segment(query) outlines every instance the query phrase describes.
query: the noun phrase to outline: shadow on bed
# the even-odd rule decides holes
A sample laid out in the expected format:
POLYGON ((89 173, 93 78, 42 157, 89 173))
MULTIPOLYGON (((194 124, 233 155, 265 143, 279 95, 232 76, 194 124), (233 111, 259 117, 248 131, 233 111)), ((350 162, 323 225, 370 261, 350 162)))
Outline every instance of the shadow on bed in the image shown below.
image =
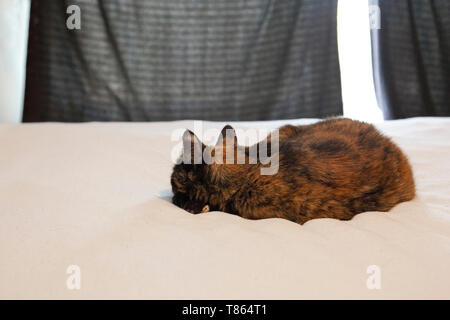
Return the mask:
POLYGON ((169 189, 167 189, 160 192, 159 191, 158 198, 159 198, 167 201, 171 203, 172 203, 172 199, 173 195, 172 191, 169 189))

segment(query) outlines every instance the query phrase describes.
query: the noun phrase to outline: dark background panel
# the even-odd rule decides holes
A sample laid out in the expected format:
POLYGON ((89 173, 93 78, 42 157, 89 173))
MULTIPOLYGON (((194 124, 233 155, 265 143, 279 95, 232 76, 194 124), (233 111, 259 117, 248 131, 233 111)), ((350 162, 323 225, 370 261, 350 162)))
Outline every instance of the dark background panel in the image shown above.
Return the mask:
POLYGON ((188 1, 174 0, 164 1, 92 0, 76 1, 32 0, 30 34, 24 114, 24 121, 147 121, 193 119, 216 120, 264 120, 309 117, 324 117, 342 114, 341 89, 337 48, 336 19, 337 1, 297 0, 272 1, 268 0, 195 0, 188 1), (81 30, 68 30, 66 26, 67 6, 77 4, 81 10, 81 30))

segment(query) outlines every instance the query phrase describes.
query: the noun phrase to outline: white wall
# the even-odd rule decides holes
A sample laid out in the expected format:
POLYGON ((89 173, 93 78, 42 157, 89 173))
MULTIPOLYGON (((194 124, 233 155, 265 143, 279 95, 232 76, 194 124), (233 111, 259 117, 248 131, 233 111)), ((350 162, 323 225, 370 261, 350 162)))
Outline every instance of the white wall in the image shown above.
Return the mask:
POLYGON ((377 104, 373 80, 370 31, 369 14, 369 5, 367 0, 339 0, 338 5, 338 45, 341 76, 343 105, 344 109, 344 116, 354 119, 373 123, 383 121, 383 115, 377 104))
POLYGON ((21 122, 23 107, 23 102, 25 83, 25 79, 26 57, 29 20, 30 0, 0 0, 0 122, 16 123, 21 122))

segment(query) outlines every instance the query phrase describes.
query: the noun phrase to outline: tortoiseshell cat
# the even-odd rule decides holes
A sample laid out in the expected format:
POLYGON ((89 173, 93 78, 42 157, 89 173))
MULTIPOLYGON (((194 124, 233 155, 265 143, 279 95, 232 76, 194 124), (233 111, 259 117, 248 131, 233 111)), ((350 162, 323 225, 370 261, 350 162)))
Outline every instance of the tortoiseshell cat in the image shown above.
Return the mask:
MULTIPOLYGON (((405 155, 391 140, 380 133, 370 124, 343 118, 333 118, 310 125, 300 126, 285 125, 279 129, 278 173, 271 175, 261 175, 260 168, 264 165, 260 162, 253 164, 220 164, 214 163, 208 164, 202 159, 200 164, 179 163, 175 165, 171 178, 174 204, 192 213, 211 211, 222 211, 250 219, 283 218, 302 224, 311 219, 318 218, 332 218, 348 220, 359 213, 367 211, 387 211, 400 202, 411 200, 415 195, 415 187, 411 168, 405 155)), ((190 154, 194 155, 195 145, 201 146, 201 151, 209 150, 213 156, 220 149, 233 148, 236 155, 243 155, 248 160, 252 149, 258 145, 248 147, 238 146, 234 130, 229 125, 222 130, 217 146, 211 147, 205 146, 191 131, 186 131, 183 138, 184 150, 191 150, 190 154), (232 139, 225 135, 226 130, 233 132, 232 139)), ((271 143, 271 135, 265 141, 271 143)))

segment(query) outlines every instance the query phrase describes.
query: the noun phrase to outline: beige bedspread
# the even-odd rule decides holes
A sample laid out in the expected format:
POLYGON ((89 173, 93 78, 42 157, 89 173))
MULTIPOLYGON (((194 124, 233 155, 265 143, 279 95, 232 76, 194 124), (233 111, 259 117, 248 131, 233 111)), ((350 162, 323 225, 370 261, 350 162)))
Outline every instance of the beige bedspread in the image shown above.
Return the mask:
MULTIPOLYGON (((416 118, 382 123, 378 127, 402 147, 412 163, 419 194, 415 200, 398 205, 390 213, 370 212, 361 214, 346 222, 329 219, 316 219, 302 226, 280 219, 252 221, 220 212, 192 215, 174 206, 170 201, 171 150, 174 144, 169 137, 174 128, 193 128, 193 121, 162 123, 104 123, 0 125, 0 298, 73 298, 230 299, 389 298, 450 298, 450 118, 416 118), (80 279, 81 288, 70 290, 80 279), (75 269, 67 270, 72 264, 79 267, 79 274, 75 269)), ((236 123, 237 127, 275 128, 285 122, 236 123)), ((221 127, 224 123, 204 123, 210 127, 221 127)), ((296 124, 309 121, 285 121, 296 124)))

